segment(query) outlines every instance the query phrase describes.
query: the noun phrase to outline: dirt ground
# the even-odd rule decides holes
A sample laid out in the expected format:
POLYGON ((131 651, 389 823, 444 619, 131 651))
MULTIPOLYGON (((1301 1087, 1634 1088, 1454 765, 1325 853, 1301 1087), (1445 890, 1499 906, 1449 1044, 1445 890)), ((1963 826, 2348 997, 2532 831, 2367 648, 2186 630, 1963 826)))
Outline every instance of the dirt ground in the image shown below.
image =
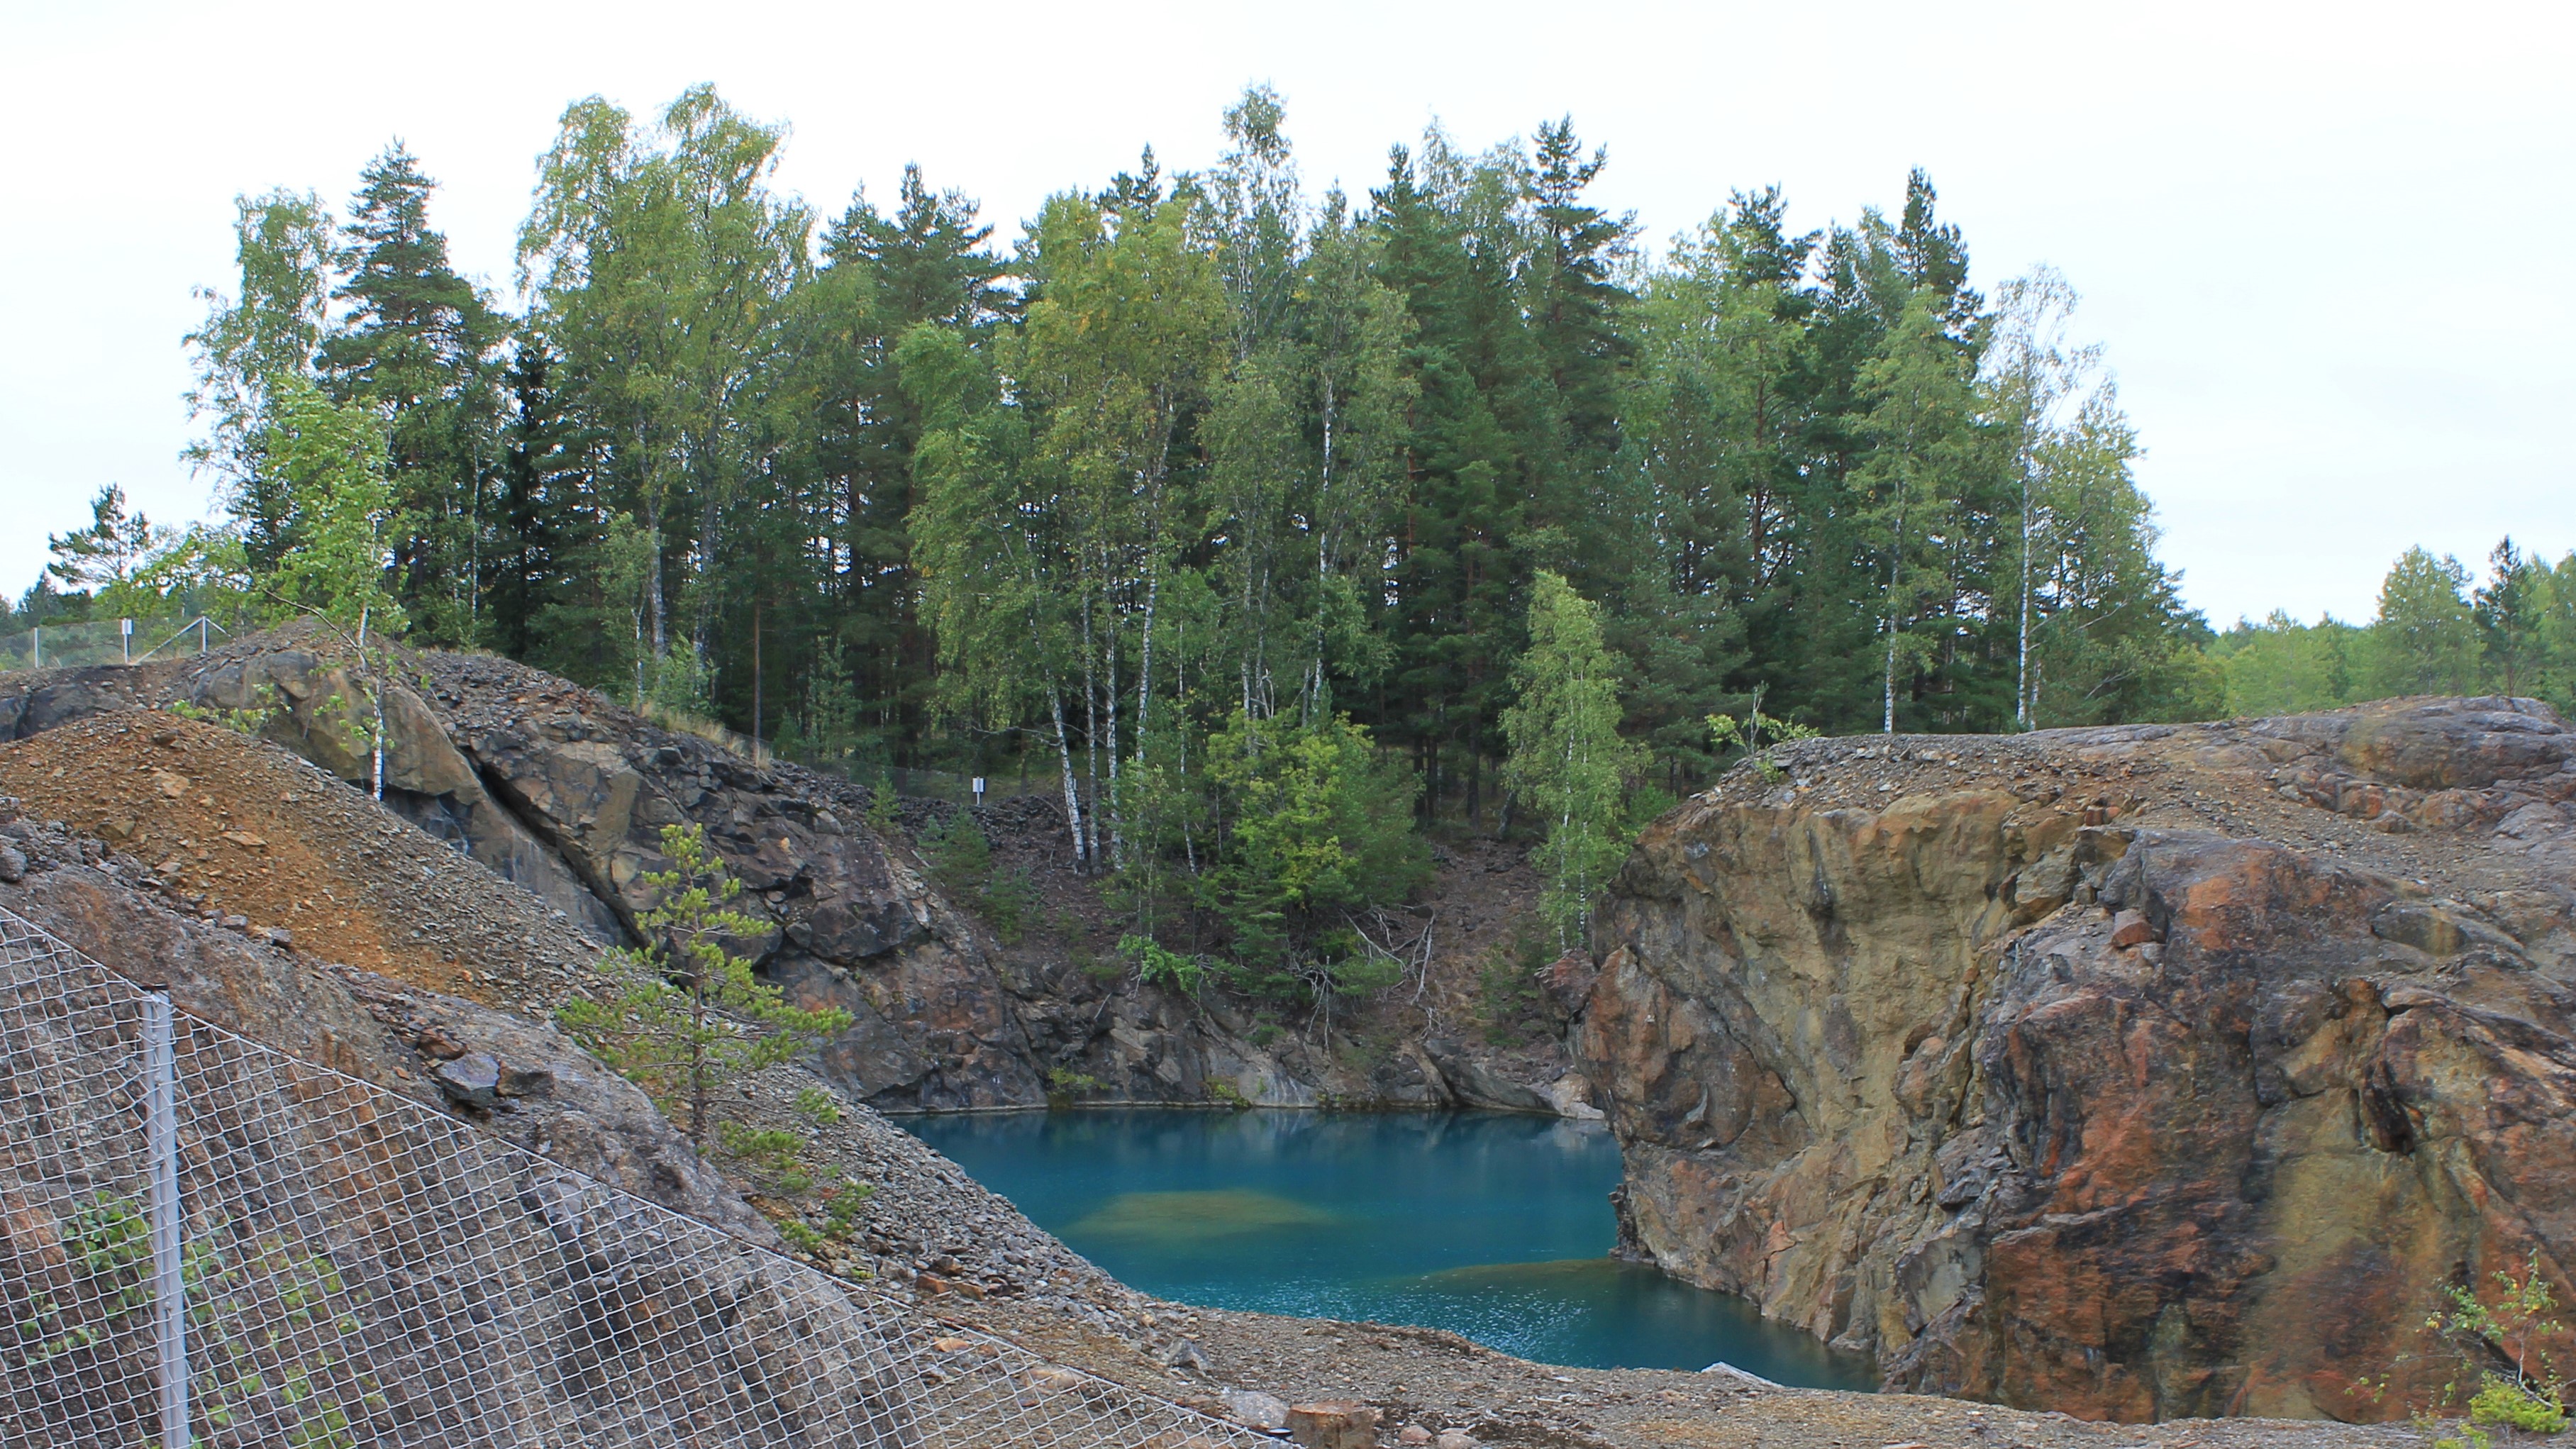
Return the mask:
POLYGON ((1358 1400, 1380 1408, 1388 1438, 1410 1423, 1430 1431, 1463 1428, 1480 1443, 1547 1449, 1626 1449, 1630 1446, 1782 1446, 1786 1449, 1893 1449, 1971 1446, 1975 1449, 2100 1449, 2128 1445, 2197 1449, 2310 1449, 2314 1446, 2402 1446, 2424 1442, 2413 1427, 2246 1420, 2189 1420, 2160 1425, 2109 1425, 1938 1398, 1793 1390, 1750 1381, 1730 1372, 1564 1369, 1516 1360, 1440 1331, 1148 1305, 1118 1333, 1045 1305, 995 1298, 955 1317, 1003 1334, 1051 1358, 1211 1413, 1224 1414, 1227 1388, 1259 1389, 1291 1404, 1327 1398, 1358 1400), (1190 1341, 1203 1368, 1171 1368, 1174 1350, 1152 1351, 1137 1340, 1190 1341))
POLYGON ((299 951, 538 1018, 552 1013, 599 950, 551 908, 376 804, 362 792, 284 750, 227 728, 156 712, 135 711, 76 721, 0 747, 0 789, 37 820, 57 820, 143 862, 169 896, 218 917, 239 916, 250 931, 285 930, 299 951))

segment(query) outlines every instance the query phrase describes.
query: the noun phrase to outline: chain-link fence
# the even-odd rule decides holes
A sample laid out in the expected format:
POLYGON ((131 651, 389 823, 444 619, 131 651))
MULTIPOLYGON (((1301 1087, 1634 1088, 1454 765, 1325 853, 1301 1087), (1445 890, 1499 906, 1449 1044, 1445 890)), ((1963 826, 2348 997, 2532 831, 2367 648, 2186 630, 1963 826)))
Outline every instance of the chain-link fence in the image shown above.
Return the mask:
POLYGON ((171 616, 148 618, 112 618, 54 622, 0 637, 0 672, 24 669, 139 663, 202 653, 229 640, 231 631, 207 616, 171 616))
POLYGON ((0 1449, 453 1446, 831 1449, 998 1445, 1248 1449, 1263 1437, 1042 1360, 1003 1341, 926 1322, 911 1309, 518 1150, 427 1107, 197 1019, 0 910, 0 1449))

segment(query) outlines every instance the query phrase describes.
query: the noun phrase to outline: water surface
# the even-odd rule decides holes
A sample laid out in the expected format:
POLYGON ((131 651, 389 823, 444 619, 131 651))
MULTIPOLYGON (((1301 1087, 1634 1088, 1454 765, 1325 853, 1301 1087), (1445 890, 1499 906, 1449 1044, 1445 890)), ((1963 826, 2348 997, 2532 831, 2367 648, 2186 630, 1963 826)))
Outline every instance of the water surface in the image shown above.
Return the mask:
POLYGON ((1157 1297, 1218 1307, 1445 1328, 1526 1358, 1563 1365, 1700 1369, 1719 1359, 1782 1383, 1864 1389, 1874 1382, 1866 1363, 1764 1319, 1747 1303, 1607 1258, 1616 1233, 1606 1196, 1621 1177, 1617 1144, 1599 1125, 1512 1114, 1327 1114, 1308 1111, 1107 1110, 914 1116, 897 1119, 1109 1273, 1157 1297))

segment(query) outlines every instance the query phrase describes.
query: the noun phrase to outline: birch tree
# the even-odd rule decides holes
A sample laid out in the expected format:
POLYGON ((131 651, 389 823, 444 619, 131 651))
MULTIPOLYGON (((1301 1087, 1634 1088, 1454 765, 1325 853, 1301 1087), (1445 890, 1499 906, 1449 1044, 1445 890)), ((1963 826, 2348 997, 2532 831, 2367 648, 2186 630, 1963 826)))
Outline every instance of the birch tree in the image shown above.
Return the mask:
POLYGON ((1574 946, 1589 936, 1592 903, 1624 859, 1630 843, 1624 808, 1628 782, 1644 766, 1643 748, 1620 737, 1616 665, 1603 641, 1599 611, 1552 571, 1536 574, 1528 614, 1529 644, 1512 671, 1518 694, 1502 717, 1511 752, 1503 768, 1504 783, 1547 830, 1538 854, 1547 884, 1542 908, 1557 928, 1560 946, 1574 946))

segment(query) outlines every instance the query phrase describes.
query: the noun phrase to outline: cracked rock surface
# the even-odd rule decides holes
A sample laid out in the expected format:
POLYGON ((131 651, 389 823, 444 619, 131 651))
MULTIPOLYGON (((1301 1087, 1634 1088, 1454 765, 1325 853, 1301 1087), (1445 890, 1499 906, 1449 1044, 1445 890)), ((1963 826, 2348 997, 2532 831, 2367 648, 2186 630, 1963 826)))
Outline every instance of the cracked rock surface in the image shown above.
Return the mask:
POLYGON ((1964 737, 1821 740, 1775 750, 1777 780, 1744 768, 1647 829, 1614 892, 1597 937, 1601 970, 1576 1037, 1626 1154, 1622 1248, 1879 1361, 1889 1385, 2125 1421, 2226 1414, 2373 1419, 2397 1412, 2430 1366, 2416 1335, 2444 1285, 2538 1259, 2566 1302, 2576 1226, 2576 733, 2532 700, 2419 698, 2281 720, 1964 737), (2362 1381, 2395 1370, 2396 1391, 2377 1399, 2362 1381))

